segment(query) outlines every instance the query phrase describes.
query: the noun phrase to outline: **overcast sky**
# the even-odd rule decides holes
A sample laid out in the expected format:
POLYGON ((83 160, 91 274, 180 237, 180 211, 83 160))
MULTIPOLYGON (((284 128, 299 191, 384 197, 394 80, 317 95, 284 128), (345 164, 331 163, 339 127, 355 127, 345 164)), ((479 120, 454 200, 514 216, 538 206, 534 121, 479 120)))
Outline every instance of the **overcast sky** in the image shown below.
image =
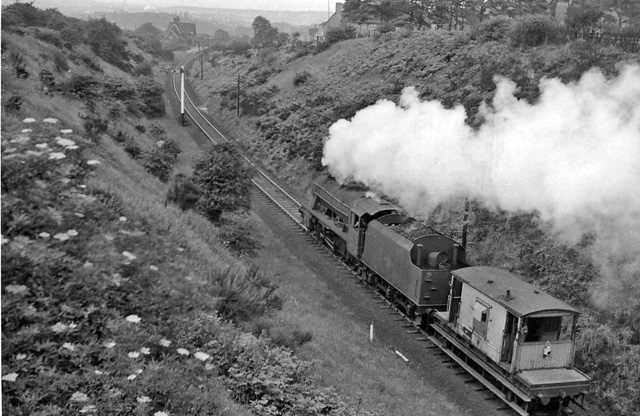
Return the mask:
MULTIPOLYGON (((344 3, 344 0, 122 0, 129 4, 147 4, 161 7, 166 6, 189 5, 189 6, 213 8, 235 8, 265 10, 279 10, 302 11, 308 10, 319 11, 327 11, 329 8, 332 14, 335 10, 335 1, 344 3)), ((118 3, 118 0, 97 0, 103 2, 107 2, 118 3)))

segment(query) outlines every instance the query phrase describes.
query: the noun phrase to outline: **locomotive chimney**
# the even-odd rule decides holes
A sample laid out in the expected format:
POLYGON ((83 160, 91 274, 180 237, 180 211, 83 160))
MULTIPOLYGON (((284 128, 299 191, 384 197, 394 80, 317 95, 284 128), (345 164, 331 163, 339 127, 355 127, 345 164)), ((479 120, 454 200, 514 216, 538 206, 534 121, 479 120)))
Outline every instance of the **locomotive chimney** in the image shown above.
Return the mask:
POLYGON ((452 262, 450 263, 454 266, 457 265, 458 259, 458 254, 459 246, 458 244, 454 244, 453 247, 452 262))
POLYGON ((424 259, 423 252, 423 245, 421 244, 417 244, 416 263, 416 264, 418 267, 422 267, 423 263, 423 257, 424 259))

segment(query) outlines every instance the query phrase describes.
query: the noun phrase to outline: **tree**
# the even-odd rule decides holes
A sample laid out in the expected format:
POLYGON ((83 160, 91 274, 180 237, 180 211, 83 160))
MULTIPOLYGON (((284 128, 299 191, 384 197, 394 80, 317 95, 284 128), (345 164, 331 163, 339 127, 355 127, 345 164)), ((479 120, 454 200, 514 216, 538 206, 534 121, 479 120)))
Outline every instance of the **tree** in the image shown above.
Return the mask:
POLYGON ((277 28, 273 27, 267 19, 261 16, 257 16, 254 20, 252 24, 254 35, 252 42, 255 48, 259 49, 276 46, 278 43, 278 38, 279 32, 277 28))
POLYGON ((246 166, 239 153, 232 144, 227 143, 213 145, 205 155, 196 161, 192 181, 200 190, 200 197, 195 209, 212 221, 217 222, 223 212, 228 212, 240 210, 248 210, 250 206, 250 193, 252 170, 246 166))
POLYGON ((126 43, 121 37, 122 30, 116 25, 107 21, 103 16, 101 19, 89 20, 88 29, 87 41, 93 52, 104 60, 118 67, 122 68, 127 66, 128 54, 125 48, 126 43))
POLYGON ((157 38, 162 35, 162 31, 154 26, 152 23, 148 22, 142 25, 136 29, 134 33, 139 34, 137 35, 148 36, 153 38, 157 38))
POLYGON ((617 27, 618 29, 622 29, 625 24, 640 25, 640 2, 637 0, 607 0, 604 5, 615 15, 617 27))
POLYGON ((588 37, 592 33, 600 26, 600 23, 605 13, 604 9, 601 3, 591 0, 584 0, 580 1, 574 1, 568 9, 565 21, 566 26, 576 39, 588 37))

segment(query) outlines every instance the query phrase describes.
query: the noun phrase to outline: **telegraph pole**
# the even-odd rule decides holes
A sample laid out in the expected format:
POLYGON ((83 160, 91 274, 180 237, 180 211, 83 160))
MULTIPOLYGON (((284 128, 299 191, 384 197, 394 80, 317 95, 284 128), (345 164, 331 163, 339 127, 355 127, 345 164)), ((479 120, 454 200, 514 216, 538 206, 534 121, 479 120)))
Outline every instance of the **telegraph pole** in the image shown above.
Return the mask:
POLYGON ((181 111, 180 109, 181 115, 181 122, 184 127, 185 124, 185 117, 184 112, 185 114, 184 99, 184 66, 181 66, 180 72, 181 74, 181 111))

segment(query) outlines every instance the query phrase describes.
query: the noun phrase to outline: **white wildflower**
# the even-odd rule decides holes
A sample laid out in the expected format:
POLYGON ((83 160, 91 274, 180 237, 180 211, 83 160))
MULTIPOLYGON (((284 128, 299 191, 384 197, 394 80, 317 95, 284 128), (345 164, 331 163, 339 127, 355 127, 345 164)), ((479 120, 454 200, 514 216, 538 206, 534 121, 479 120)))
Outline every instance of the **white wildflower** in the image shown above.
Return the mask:
POLYGON ((131 351, 133 352, 129 352, 128 355, 129 358, 138 358, 140 355, 140 353, 136 351, 131 351))
POLYGON ((150 354, 150 349, 146 347, 142 347, 140 350, 140 354, 141 353, 145 355, 146 355, 150 354))
POLYGON ((127 217, 123 216, 120 216, 119 219, 119 221, 124 222, 128 221, 127 220, 127 217))
POLYGON ((93 372, 97 375, 101 375, 105 373, 104 372, 100 370, 96 370, 93 372))
POLYGON ((194 355, 195 358, 201 361, 205 361, 210 358, 210 355, 206 353, 202 352, 196 352, 194 355))
POLYGON ((178 246, 177 251, 182 252, 185 250, 183 249, 185 248, 179 247, 178 246))
POLYGON ((116 344, 116 342, 112 341, 105 341, 103 344, 104 347, 109 348, 113 348, 116 344))
POLYGON ((75 229, 71 229, 67 231, 67 234, 70 236, 77 236, 78 234, 78 233, 75 229))
POLYGON ((141 318, 136 315, 130 315, 125 318, 126 320, 127 321, 133 323, 139 323, 141 320, 141 318))
POLYGON ((136 400, 140 403, 146 403, 151 402, 151 398, 150 398, 147 396, 142 396, 137 398, 136 400))
POLYGON ((205 365, 205 369, 210 371, 214 369, 214 365, 210 363, 208 363, 205 365))
POLYGON ((159 412, 155 412, 153 416, 168 416, 170 415, 166 412, 162 411, 157 411, 159 412))
POLYGON ((71 129, 61 129, 60 132, 64 134, 69 134, 73 132, 73 130, 71 129))
POLYGON ((33 130, 28 128, 24 128, 26 129, 22 129, 21 132, 22 133, 29 133, 33 132, 33 130))
POLYGON ((89 405, 85 406, 78 412, 83 413, 93 413, 97 412, 97 409, 95 405, 89 405))
POLYGON ((177 351, 180 355, 184 355, 188 356, 190 354, 189 351, 183 348, 178 348, 177 351))
POLYGON ((17 294, 23 293, 29 289, 26 286, 22 285, 14 285, 13 284, 5 286, 5 290, 10 293, 17 294))
POLYGON ((71 396, 72 397, 68 400, 78 402, 83 402, 88 401, 89 397, 85 394, 81 392, 76 392, 71 396))
POLYGON ((30 118, 25 118, 23 121, 23 123, 32 123, 36 122, 36 119, 34 118, 28 117, 30 118))
POLYGON ((20 144, 28 142, 30 139, 30 137, 22 135, 21 135, 10 141, 12 143, 16 143, 20 144))
POLYGON ((49 238, 50 236, 50 234, 46 232, 43 232, 39 234, 39 237, 44 238, 49 238))
POLYGON ((171 343, 172 342, 164 338, 159 341, 159 345, 166 347, 170 346, 171 343))
POLYGON ((136 375, 137 373, 138 375, 143 373, 143 370, 141 369, 136 369, 135 371, 136 375))
POLYGON ((129 380, 134 380, 137 376, 134 374, 130 375, 126 378, 129 380))
POLYGON ((157 266, 153 265, 151 265, 150 264, 149 269, 153 271, 157 271, 159 270, 157 266))
POLYGON ((49 147, 48 146, 46 143, 38 143, 40 144, 36 144, 36 147, 41 149, 45 149, 49 147))
POLYGON ((56 324, 51 327, 51 330, 56 333, 65 332, 68 327, 68 326, 60 322, 57 322, 56 324))
POLYGON ((93 267, 93 263, 92 263, 88 261, 86 261, 83 265, 84 268, 89 268, 93 267))
POLYGON ((62 347, 71 351, 73 351, 75 350, 75 346, 73 344, 69 343, 64 343, 62 346, 62 347))
POLYGON ((76 144, 75 141, 68 139, 63 138, 58 136, 58 137, 54 138, 57 143, 58 144, 65 147, 70 146, 72 146, 76 144))
POLYGON ((65 241, 69 239, 69 235, 66 233, 56 233, 53 238, 61 241, 65 241))
POLYGON ((59 160, 64 158, 66 157, 64 153, 60 152, 53 152, 49 154, 49 159, 55 160, 59 160))
POLYGON ((79 146, 75 145, 70 145, 72 146, 66 146, 65 149, 70 150, 74 150, 79 149, 79 146))
POLYGON ((1 379, 4 381, 15 382, 18 376, 18 374, 14 372, 3 376, 1 379))
POLYGON ((88 160, 87 163, 89 165, 95 165, 100 164, 100 162, 96 160, 88 160))
POLYGON ((44 153, 40 152, 31 150, 28 150, 28 151, 24 153, 28 156, 33 156, 37 157, 42 155, 44 153))
POLYGON ((9 242, 10 240, 10 239, 4 236, 2 236, 1 239, 1 244, 3 245, 9 242))
POLYGON ((128 260, 135 260, 137 257, 133 254, 127 251, 125 251, 121 254, 126 257, 127 257, 128 260))
POLYGON ((27 355, 25 354, 19 353, 21 354, 17 354, 16 357, 17 360, 22 360, 26 359, 27 355))
POLYGON ((71 329, 73 329, 77 327, 77 324, 73 323, 71 323, 67 326, 71 329))
POLYGON ((55 118, 47 118, 43 119, 43 122, 45 123, 54 124, 55 124, 59 121, 55 118))

